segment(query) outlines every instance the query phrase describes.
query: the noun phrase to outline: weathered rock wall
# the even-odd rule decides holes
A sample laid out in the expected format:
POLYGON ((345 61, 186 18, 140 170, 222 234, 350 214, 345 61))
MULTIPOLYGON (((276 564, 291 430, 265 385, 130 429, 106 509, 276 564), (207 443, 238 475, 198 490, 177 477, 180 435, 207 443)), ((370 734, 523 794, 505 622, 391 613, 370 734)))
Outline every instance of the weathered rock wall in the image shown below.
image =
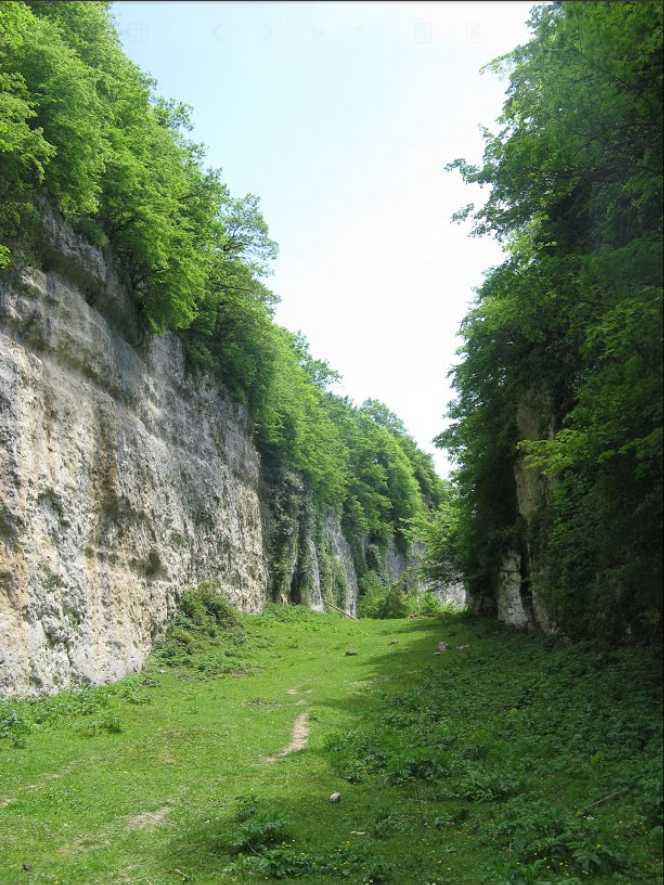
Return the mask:
POLYGON ((464 581, 459 579, 448 583, 440 583, 434 586, 431 591, 436 595, 442 604, 460 610, 465 609, 470 607, 470 601, 464 581))
POLYGON ((334 510, 318 508, 298 476, 287 471, 277 479, 265 483, 262 490, 265 542, 269 552, 271 585, 270 594, 273 601, 305 604, 321 612, 333 605, 355 616, 357 608, 358 582, 353 553, 341 527, 339 516, 334 510))
MULTIPOLYGON (((181 341, 173 334, 147 339, 134 306, 109 257, 79 237, 57 214, 46 211, 40 265, 0 279, 0 694, 38 694, 74 684, 111 681, 139 668, 185 588, 207 579, 219 581, 232 601, 245 611, 259 610, 268 600, 304 603, 320 610, 331 605, 355 615, 358 596, 357 562, 363 565, 369 544, 361 537, 352 551, 335 511, 318 508, 299 477, 278 467, 274 476, 262 463, 252 441, 247 414, 212 381, 187 375, 181 341)), ((389 544, 376 568, 390 581, 410 574, 415 559, 389 544)))
MULTIPOLYGON (((535 578, 538 566, 529 542, 529 536, 534 521, 541 510, 546 507, 550 483, 540 470, 527 464, 523 454, 518 454, 514 464, 514 476, 519 524, 519 549, 510 551, 505 555, 498 574, 496 590, 496 605, 498 619, 512 626, 541 629, 547 632, 555 632, 556 627, 537 591, 537 582, 535 578)), ((519 403, 516 418, 519 435, 522 440, 534 440, 551 438, 554 431, 551 403, 545 393, 534 390, 519 403)))
POLYGON ((504 623, 520 628, 533 626, 530 612, 524 598, 524 591, 521 570, 522 565, 521 556, 517 553, 511 552, 504 557, 498 576, 496 605, 498 619, 504 623))
POLYGON ((207 578, 222 580, 235 602, 245 610, 258 610, 266 600, 268 580, 259 498, 259 459, 249 437, 246 415, 213 385, 187 382, 181 345, 171 334, 137 346, 141 330, 125 292, 102 253, 80 240, 66 225, 49 216, 46 270, 30 269, 0 285, 0 693, 39 693, 72 683, 113 680, 140 666, 183 587, 207 578))
POLYGON ((443 605, 447 605, 460 610, 466 608, 469 602, 465 584, 461 577, 446 582, 442 581, 427 581, 422 574, 422 567, 426 553, 425 545, 417 542, 412 544, 405 550, 391 539, 380 559, 378 570, 388 582, 400 581, 407 591, 413 593, 423 593, 428 592, 434 594, 443 605))

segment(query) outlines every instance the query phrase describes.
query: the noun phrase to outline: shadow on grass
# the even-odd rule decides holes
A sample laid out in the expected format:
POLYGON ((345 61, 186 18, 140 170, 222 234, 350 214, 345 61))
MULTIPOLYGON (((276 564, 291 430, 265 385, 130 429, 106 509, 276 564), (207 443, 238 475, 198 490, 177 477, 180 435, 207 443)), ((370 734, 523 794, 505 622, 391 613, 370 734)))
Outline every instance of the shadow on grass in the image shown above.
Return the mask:
MULTIPOLYGON (((332 882, 339 878, 355 883, 390 881, 396 883, 505 883, 515 857, 510 848, 486 840, 496 822, 505 827, 512 813, 500 803, 525 799, 530 803, 523 819, 524 829, 545 802, 563 821, 590 802, 603 802, 612 781, 624 771, 633 771, 626 800, 639 803, 640 759, 648 738, 648 753, 659 758, 652 706, 654 685, 649 654, 571 645, 534 634, 519 633, 492 620, 449 615, 406 622, 383 622, 365 642, 373 648, 364 658, 358 632, 359 667, 354 663, 355 691, 341 677, 337 695, 314 703, 314 709, 328 707, 345 713, 338 757, 334 742, 303 751, 277 764, 281 782, 267 784, 266 797, 258 806, 270 819, 283 821, 293 832, 281 849, 285 865, 269 875, 291 881, 301 874, 306 882, 332 882), (300 873, 288 875, 288 859, 301 858, 300 873), (358 780, 349 779, 344 760, 358 766, 358 780), (342 801, 332 805, 327 799, 332 789, 342 791, 342 801), (392 877, 380 872, 382 862, 393 865, 392 877), (450 650, 436 656, 437 643, 447 642, 450 650), (308 781, 296 776, 310 769, 318 773, 308 781), (315 864, 330 863, 321 874, 315 864), (445 769, 447 757, 458 767, 445 769)), ((242 824, 236 820, 237 797, 227 797, 215 818, 192 815, 190 825, 168 843, 167 862, 197 883, 216 881, 235 860, 231 846, 242 824)), ((264 882, 267 875, 244 870, 223 881, 264 882)), ((266 787, 258 778, 247 784, 247 793, 266 787)), ((271 856, 258 848, 250 864, 271 856)), ((594 841, 599 830, 588 827, 594 841)), ((629 855, 629 839, 622 848, 629 855)), ((588 882, 606 880, 586 876, 588 882)))
MULTIPOLYGON (((376 821, 389 818, 403 789, 386 785, 378 788, 348 783, 334 771, 332 751, 325 747, 318 749, 308 748, 278 763, 283 774, 283 796, 270 795, 263 810, 270 818, 290 822, 297 831, 297 851, 319 859, 324 856, 327 862, 339 857, 338 877, 351 882, 369 881, 370 869, 379 863, 375 853, 382 854, 383 843, 369 832, 376 821), (344 792, 339 804, 329 803, 330 786, 312 783, 310 795, 301 787, 294 793, 289 766, 307 766, 312 757, 323 758, 327 781, 344 792)), ((375 682, 375 694, 344 690, 341 683, 338 698, 316 701, 314 708, 330 707, 344 712, 350 730, 361 727, 369 730, 380 722, 383 686, 395 689, 407 680, 410 688, 417 689, 418 675, 430 674, 429 664, 442 662, 442 656, 434 657, 438 641, 451 641, 464 630, 465 618, 447 615, 402 622, 383 621, 384 629, 371 637, 372 646, 384 644, 385 652, 363 656, 360 634, 358 638, 363 673, 356 674, 358 681, 375 682)), ((197 882, 222 873, 225 867, 238 859, 232 852, 233 837, 241 826, 234 818, 238 797, 228 797, 215 819, 193 820, 184 832, 176 836, 168 845, 168 865, 177 868, 197 882)), ((410 861, 405 857, 400 864, 399 882, 419 882, 416 861, 412 879, 404 878, 410 861)), ((327 871, 322 877, 313 872, 309 876, 317 881, 332 881, 338 876, 327 871)), ((249 781, 246 792, 260 792, 260 782, 249 781)), ((242 872, 238 881, 254 881, 242 872)), ((416 828, 419 809, 412 822, 416 828)))

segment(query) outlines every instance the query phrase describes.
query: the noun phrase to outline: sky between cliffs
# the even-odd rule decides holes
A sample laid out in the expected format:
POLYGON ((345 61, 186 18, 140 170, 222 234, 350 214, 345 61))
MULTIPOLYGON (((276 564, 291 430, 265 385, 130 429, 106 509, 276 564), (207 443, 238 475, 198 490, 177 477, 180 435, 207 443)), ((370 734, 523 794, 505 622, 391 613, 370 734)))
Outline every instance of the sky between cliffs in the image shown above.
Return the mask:
POLYGON ((455 157, 481 158, 480 123, 491 127, 501 108, 505 84, 479 68, 526 39, 529 2, 344 2, 206 2, 115 2, 113 11, 127 54, 158 81, 158 93, 193 105, 194 137, 208 146, 208 163, 221 168, 233 194, 256 193, 280 251, 269 286, 282 298, 276 320, 307 335, 314 355, 328 360, 344 377, 337 390, 360 402, 369 396, 383 401, 402 418, 421 447, 433 454, 440 474, 449 472, 445 457, 430 441, 443 428, 446 405, 452 395, 446 375, 458 348, 457 329, 485 269, 501 261, 497 243, 468 237, 468 228, 450 222, 453 211, 482 196, 442 168, 455 157))

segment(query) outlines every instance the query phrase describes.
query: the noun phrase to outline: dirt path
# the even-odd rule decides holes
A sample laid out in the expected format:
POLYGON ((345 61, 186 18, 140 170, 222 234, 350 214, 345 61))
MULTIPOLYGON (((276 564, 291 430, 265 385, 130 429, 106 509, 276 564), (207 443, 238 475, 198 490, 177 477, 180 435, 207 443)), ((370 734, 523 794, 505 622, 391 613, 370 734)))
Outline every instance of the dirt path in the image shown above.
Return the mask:
POLYGON ((294 722, 291 736, 291 740, 287 747, 268 757, 264 757, 262 761, 269 763, 273 763, 295 752, 297 752, 305 748, 309 737, 309 712, 306 711, 297 716, 294 722))
POLYGON ((131 816, 127 820, 127 827, 131 829, 152 829, 162 824, 165 820, 171 810, 168 805, 153 812, 145 812, 131 816))

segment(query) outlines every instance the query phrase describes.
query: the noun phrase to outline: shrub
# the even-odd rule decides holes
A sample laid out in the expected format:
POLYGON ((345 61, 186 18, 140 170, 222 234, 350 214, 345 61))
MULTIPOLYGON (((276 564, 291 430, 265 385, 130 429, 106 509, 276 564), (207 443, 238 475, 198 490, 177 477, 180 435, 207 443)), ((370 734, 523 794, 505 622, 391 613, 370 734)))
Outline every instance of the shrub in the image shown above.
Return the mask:
POLYGON ((288 840, 291 836, 286 822, 280 818, 272 817, 253 813, 242 826, 236 838, 231 842, 230 849, 232 854, 238 854, 251 852, 255 853, 288 840))
POLYGON ((178 612, 167 628, 165 635, 154 647, 154 655, 164 664, 170 667, 196 668, 201 674, 212 675, 239 671, 243 666, 226 661, 230 651, 223 646, 230 644, 236 646, 245 642, 245 632, 238 613, 225 596, 221 585, 215 581, 204 581, 195 588, 187 590, 181 597, 178 612))
POLYGON ((284 604, 271 603, 264 608, 260 615, 261 619, 269 621, 288 622, 307 622, 314 621, 319 617, 319 613, 311 609, 304 605, 296 604, 282 605, 284 604))
POLYGON ((180 601, 180 610, 186 617, 196 625, 204 627, 209 620, 226 629, 239 627, 240 623, 237 611, 225 596, 222 586, 218 581, 208 580, 202 582, 195 588, 185 592, 180 601))
POLYGON ((550 866, 564 862, 571 873, 578 873, 584 876, 607 874, 625 869, 628 864, 626 858, 604 844, 597 824, 589 818, 582 819, 562 813, 545 802, 518 797, 507 804, 505 817, 495 825, 492 831, 493 840, 506 847, 523 863, 543 863, 550 866))
POLYGON ((360 617, 373 618, 380 618, 379 611, 385 597, 387 588, 381 578, 375 571, 371 570, 361 577, 359 581, 359 587, 360 595, 358 607, 358 613, 360 617))
POLYGON ((363 594, 360 599, 358 610, 360 617, 379 619, 394 619, 407 617, 409 609, 408 599, 399 582, 387 586, 375 572, 370 572, 361 579, 360 588, 363 594))
POLYGON ((424 591, 426 592, 415 592, 408 595, 407 602, 408 614, 412 617, 423 617, 434 616, 440 614, 444 611, 444 607, 436 593, 424 591))
POLYGON ((8 704, 0 704, 0 739, 5 738, 10 740, 13 747, 18 748, 24 748, 26 744, 26 737, 30 733, 31 727, 30 722, 25 719, 19 712, 8 704))

